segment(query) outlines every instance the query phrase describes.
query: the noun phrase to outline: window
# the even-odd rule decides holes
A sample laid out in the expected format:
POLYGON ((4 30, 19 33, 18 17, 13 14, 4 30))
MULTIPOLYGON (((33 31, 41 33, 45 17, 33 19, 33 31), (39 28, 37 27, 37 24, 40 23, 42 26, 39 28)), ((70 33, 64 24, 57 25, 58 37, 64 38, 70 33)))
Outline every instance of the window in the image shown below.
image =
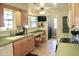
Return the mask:
POLYGON ((30 22, 31 27, 37 27, 37 18, 32 16, 30 22))
POLYGON ((37 27, 37 17, 33 16, 28 16, 28 25, 25 27, 27 27, 30 28, 28 27, 34 28, 32 27, 37 27))
POLYGON ((13 28, 13 10, 4 8, 4 25, 6 26, 3 26, 7 29, 9 29, 13 28))
POLYGON ((54 28, 57 29, 57 18, 54 18, 54 28))

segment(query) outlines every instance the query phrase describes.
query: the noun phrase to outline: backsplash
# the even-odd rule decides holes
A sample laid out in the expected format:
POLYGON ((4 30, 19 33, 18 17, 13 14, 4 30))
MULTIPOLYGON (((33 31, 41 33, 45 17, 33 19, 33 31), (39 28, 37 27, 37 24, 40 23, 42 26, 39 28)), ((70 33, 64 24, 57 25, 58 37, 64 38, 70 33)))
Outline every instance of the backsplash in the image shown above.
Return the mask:
MULTIPOLYGON (((8 30, 6 31, 0 31, 0 37, 6 36, 10 36, 10 32, 14 32, 15 33, 23 31, 21 30, 11 30, 13 31, 8 30)), ((29 28, 27 29, 27 33, 28 33, 41 29, 42 31, 43 27, 42 29, 40 28, 29 28)))
POLYGON ((10 35, 10 31, 0 31, 0 37, 7 36, 9 36, 10 35))
POLYGON ((38 28, 28 28, 27 30, 27 34, 28 33, 38 30, 38 28))
MULTIPOLYGON (((10 34, 10 31, 0 31, 0 37, 7 36, 11 35, 10 34)), ((27 31, 27 33, 38 30, 38 28, 28 28, 27 31)), ((21 32, 21 30, 15 30, 15 31, 16 32, 21 32)), ((13 31, 11 32, 14 32, 14 29, 13 31)))

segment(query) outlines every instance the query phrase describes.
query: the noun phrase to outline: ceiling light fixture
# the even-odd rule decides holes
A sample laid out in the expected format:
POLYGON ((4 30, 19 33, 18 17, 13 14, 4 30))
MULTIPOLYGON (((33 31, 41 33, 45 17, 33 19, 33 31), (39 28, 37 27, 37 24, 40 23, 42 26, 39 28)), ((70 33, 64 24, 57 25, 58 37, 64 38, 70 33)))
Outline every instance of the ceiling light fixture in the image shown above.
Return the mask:
POLYGON ((42 14, 46 13, 43 11, 38 12, 41 14, 42 14))
POLYGON ((45 4, 44 3, 40 3, 40 6, 43 7, 44 7, 45 4))

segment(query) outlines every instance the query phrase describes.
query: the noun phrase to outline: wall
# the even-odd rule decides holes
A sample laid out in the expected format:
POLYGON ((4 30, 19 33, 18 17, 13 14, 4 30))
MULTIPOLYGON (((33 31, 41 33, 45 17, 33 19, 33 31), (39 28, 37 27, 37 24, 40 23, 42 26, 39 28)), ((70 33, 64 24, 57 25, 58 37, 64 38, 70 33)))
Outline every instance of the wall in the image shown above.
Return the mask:
MULTIPOLYGON (((7 3, 5 4, 9 5, 19 8, 27 10, 27 5, 26 5, 23 3, 24 4, 20 3, 21 4, 15 3, 7 3)), ((1 29, 4 27, 0 27, 0 37, 5 36, 6 36, 10 35, 10 31, 7 30, 6 32, 6 29, 1 29)), ((14 22, 14 28, 16 25, 16 23, 15 25, 16 21, 12 21, 14 22)), ((16 29, 16 28, 15 27, 15 29, 16 29)), ((14 29, 13 28, 13 30, 14 30, 14 29)))
MULTIPOLYGON (((68 9, 64 8, 59 8, 61 9, 53 9, 48 11, 51 11, 44 14, 45 15, 47 16, 47 24, 46 22, 47 26, 46 24, 47 28, 46 27, 47 31, 48 34, 48 21, 50 16, 56 16, 57 20, 57 34, 56 32, 57 36, 58 41, 61 37, 69 37, 70 36, 69 33, 62 33, 62 18, 63 16, 67 16, 68 14, 68 9), (62 12, 61 13, 61 11, 62 11, 62 12)), ((36 12, 32 14, 38 15, 40 14, 36 12)))
MULTIPOLYGON (((28 6, 26 3, 19 3, 21 4, 17 3, 5 3, 8 5, 15 6, 15 7, 27 10, 28 9, 28 15, 33 16, 37 16, 38 15, 37 11, 28 6), (28 7, 29 8, 27 8, 27 7, 28 7)), ((27 31, 30 32, 40 29, 42 28, 37 28, 39 27, 35 28, 28 28, 27 31)), ((20 22, 19 19, 17 24, 21 23, 20 22)), ((19 17, 19 16, 18 15, 18 17, 19 17)), ((17 17, 17 19, 18 19, 18 18, 17 17)), ((28 20, 29 20, 29 19, 28 18, 28 20)))
POLYGON ((52 11, 51 13, 47 15, 49 21, 49 18, 52 14, 52 16, 56 16, 57 20, 57 34, 56 32, 57 36, 57 39, 60 40, 60 38, 66 36, 64 37, 69 37, 69 33, 61 33, 63 32, 62 29, 63 29, 62 26, 62 16, 67 16, 68 14, 68 10, 66 9, 67 10, 63 9, 52 9, 53 13, 52 11), (63 12, 60 12, 61 11, 63 12))
POLYGON ((62 26, 63 28, 62 19, 63 16, 67 16, 68 14, 68 12, 66 11, 62 11, 64 12, 59 12, 57 15, 57 39, 60 40, 60 38, 65 36, 67 34, 69 37, 69 33, 63 33, 63 29, 62 26))
POLYGON ((10 35, 10 31, 0 31, 0 37, 5 36, 9 36, 10 35))

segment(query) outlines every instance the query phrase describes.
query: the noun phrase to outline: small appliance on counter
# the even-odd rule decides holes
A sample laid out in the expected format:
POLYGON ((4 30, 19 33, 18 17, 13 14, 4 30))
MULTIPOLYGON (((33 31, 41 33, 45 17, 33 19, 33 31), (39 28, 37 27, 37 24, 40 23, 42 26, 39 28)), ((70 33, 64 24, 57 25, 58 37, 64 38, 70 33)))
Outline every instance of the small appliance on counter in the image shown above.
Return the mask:
POLYGON ((71 40, 72 43, 79 43, 79 30, 77 29, 75 29, 71 31, 71 33, 73 36, 71 40))
POLYGON ((27 28, 26 30, 25 26, 18 26, 17 29, 19 31, 14 34, 17 35, 22 35, 27 34, 27 28), (19 28, 18 29, 18 27, 19 27, 19 28))

